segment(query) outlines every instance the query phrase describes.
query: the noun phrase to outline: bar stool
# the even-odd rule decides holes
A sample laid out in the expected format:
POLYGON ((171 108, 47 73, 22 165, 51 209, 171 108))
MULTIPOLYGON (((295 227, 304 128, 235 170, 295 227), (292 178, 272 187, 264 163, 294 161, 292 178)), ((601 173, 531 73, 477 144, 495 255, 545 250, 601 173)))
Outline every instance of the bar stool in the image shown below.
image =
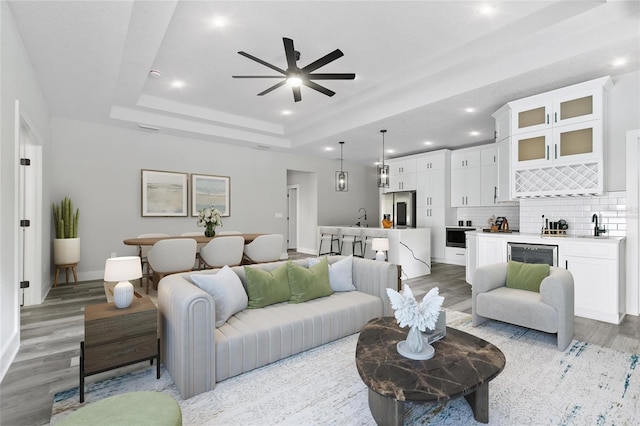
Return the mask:
MULTIPOLYGON (((387 231, 383 229, 364 228, 362 232, 364 239, 364 253, 368 252, 367 251, 367 247, 371 247, 373 238, 387 238, 387 231)), ((374 255, 371 259, 375 259, 375 250, 374 255)))
POLYGON ((343 254, 344 244, 347 243, 352 245, 351 255, 356 256, 364 258, 364 254, 362 236, 362 230, 359 228, 349 228, 341 228, 340 232, 341 236, 340 250, 340 254, 343 254), (356 244, 359 244, 360 250, 360 256, 356 255, 355 248, 356 244))
POLYGON ((338 235, 338 227, 319 227, 320 238, 320 242, 318 254, 319 256, 327 254, 331 255, 336 254, 340 254, 340 241, 338 235), (330 245, 329 252, 322 252, 322 245, 324 241, 328 241, 330 245), (338 251, 333 251, 333 244, 335 241, 338 245, 338 251))

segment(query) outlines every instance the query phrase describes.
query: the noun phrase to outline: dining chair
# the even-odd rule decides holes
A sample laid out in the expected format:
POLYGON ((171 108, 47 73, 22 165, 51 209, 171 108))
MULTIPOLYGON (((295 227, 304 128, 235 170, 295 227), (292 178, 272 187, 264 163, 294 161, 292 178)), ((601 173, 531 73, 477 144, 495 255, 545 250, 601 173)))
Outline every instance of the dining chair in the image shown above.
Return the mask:
MULTIPOLYGON (((200 253, 201 249, 208 243, 197 243, 197 250, 195 258, 197 263, 197 267, 198 269, 202 269, 202 263, 200 257, 200 253)), ((202 231, 198 232, 199 231, 191 231, 189 232, 185 232, 181 233, 181 236, 200 236, 204 235, 202 231)))
POLYGON ((200 260, 204 263, 205 267, 214 268, 220 268, 226 265, 231 266, 236 266, 241 264, 243 258, 244 246, 244 237, 240 236, 226 236, 222 237, 217 237, 213 239, 202 248, 200 252, 200 260))
MULTIPOLYGON (((197 244, 195 240, 186 238, 168 239, 159 241, 152 246, 147 255, 148 262, 153 272, 153 287, 157 290, 158 282, 165 276, 174 273, 193 271, 194 264, 194 260, 197 249, 197 244)), ((149 287, 149 280, 147 277, 146 292, 148 295, 149 287)))
POLYGON ((244 247, 244 252, 243 263, 245 264, 269 262, 280 260, 281 254, 283 249, 284 237, 282 234, 265 234, 257 237, 250 243, 246 244, 244 247))
MULTIPOLYGON (((147 255, 152 246, 138 246, 138 255, 141 260, 141 264, 143 275, 147 277, 147 281, 151 275, 151 270, 148 263, 147 259, 147 255), (145 265, 146 267, 146 273, 145 270, 145 265)), ((163 233, 147 233, 143 234, 139 234, 136 238, 144 238, 165 237, 169 237, 169 234, 163 233)), ((140 286, 143 287, 143 281, 144 280, 140 279, 140 286)))

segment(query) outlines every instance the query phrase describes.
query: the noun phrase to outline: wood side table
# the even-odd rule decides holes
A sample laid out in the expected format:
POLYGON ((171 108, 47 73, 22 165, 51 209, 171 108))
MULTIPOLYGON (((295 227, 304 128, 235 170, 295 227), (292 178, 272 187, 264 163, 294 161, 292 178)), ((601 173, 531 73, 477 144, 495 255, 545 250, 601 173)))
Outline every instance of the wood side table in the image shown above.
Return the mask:
POLYGON ((114 303, 91 305, 85 306, 85 340, 81 342, 80 369, 80 402, 84 402, 84 379, 88 376, 135 363, 148 360, 153 364, 153 360, 157 359, 157 378, 160 379, 160 340, 158 336, 157 325, 158 317, 157 308, 149 298, 145 297, 139 299, 134 298, 131 306, 121 309, 116 307, 114 303))

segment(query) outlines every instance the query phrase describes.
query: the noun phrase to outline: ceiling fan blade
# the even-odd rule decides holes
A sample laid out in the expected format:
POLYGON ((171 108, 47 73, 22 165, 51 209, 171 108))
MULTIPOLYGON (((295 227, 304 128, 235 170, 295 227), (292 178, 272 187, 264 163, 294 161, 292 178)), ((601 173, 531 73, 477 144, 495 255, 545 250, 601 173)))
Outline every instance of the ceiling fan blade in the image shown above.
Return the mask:
POLYGON ((351 80, 355 79, 355 73, 314 73, 312 74, 308 74, 308 79, 323 80, 351 80))
POLYGON ((294 47, 293 40, 288 38, 283 38, 284 47, 288 68, 289 69, 296 69, 296 56, 294 47))
POLYGON ((303 84, 312 89, 313 89, 330 97, 334 95, 336 93, 312 81, 303 81, 303 84))
POLYGON ((269 93, 274 90, 282 86, 286 83, 286 80, 284 80, 270 87, 262 92, 258 93, 258 96, 262 96, 269 93))
POLYGON ((276 78, 281 79, 286 77, 283 76, 261 76, 263 75, 257 76, 244 76, 246 75, 235 76, 235 75, 231 77, 234 78, 265 78, 263 79, 270 78, 276 78))
POLYGON ((295 102, 297 102, 301 101, 301 91, 299 86, 295 87, 292 87, 294 99, 295 102))
POLYGON ((243 51, 240 51, 237 53, 247 58, 257 62, 263 65, 281 73, 281 74, 285 74, 287 73, 283 70, 258 58, 243 51))
POLYGON ((308 73, 313 71, 341 57, 344 55, 342 51, 337 49, 332 52, 324 56, 302 68, 302 71, 308 73))

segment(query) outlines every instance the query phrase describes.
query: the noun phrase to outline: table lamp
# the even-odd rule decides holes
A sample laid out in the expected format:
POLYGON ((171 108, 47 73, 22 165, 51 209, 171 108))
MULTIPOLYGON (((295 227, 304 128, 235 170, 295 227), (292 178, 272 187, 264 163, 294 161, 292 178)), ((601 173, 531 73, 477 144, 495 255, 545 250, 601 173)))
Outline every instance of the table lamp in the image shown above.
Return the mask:
POLYGON ((133 286, 128 280, 142 278, 142 271, 140 257, 136 256, 127 256, 121 257, 107 258, 105 266, 104 281, 111 282, 118 282, 114 289, 114 302, 117 308, 126 308, 130 306, 133 300, 134 290, 133 286))
POLYGON ((386 261, 386 256, 385 251, 388 251, 389 247, 389 243, 388 238, 373 238, 372 243, 372 248, 376 253, 376 260, 382 261, 386 261))

